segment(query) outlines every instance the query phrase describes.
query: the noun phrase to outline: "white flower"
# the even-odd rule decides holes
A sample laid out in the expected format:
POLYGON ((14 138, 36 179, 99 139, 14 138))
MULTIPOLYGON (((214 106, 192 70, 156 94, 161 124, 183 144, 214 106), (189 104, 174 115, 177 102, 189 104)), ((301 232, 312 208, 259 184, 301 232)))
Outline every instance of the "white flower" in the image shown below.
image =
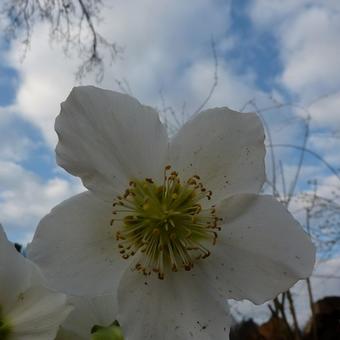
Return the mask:
POLYGON ((66 303, 66 295, 52 291, 45 287, 45 283, 40 271, 33 263, 26 259, 16 251, 14 247, 7 239, 1 225, 0 226, 0 340, 45 340, 54 339, 59 326, 73 308, 66 303))
POLYGON ((117 313, 117 306, 114 298, 110 295, 103 295, 96 297, 69 297, 69 301, 73 305, 74 309, 61 326, 57 336, 56 340, 87 340, 91 337, 91 333, 96 334, 103 330, 105 332, 111 335, 111 340, 120 340, 122 339, 119 333, 120 330, 118 326, 115 326, 115 321, 117 313), (100 329, 96 332, 95 332, 96 328, 100 329))
POLYGON ((218 108, 204 111, 185 124, 171 141, 155 110, 141 104, 130 96, 92 87, 79 87, 74 89, 63 104, 55 126, 60 140, 56 149, 58 164, 72 174, 80 177, 89 191, 75 196, 56 207, 41 221, 30 250, 30 255, 41 267, 53 286, 71 293, 95 295, 113 292, 119 298, 118 320, 122 326, 126 339, 225 339, 229 331, 228 315, 224 303, 225 298, 248 299, 256 303, 261 303, 288 289, 298 280, 310 276, 314 263, 315 249, 308 237, 286 209, 272 197, 258 195, 265 180, 264 158, 265 154, 263 127, 257 115, 234 112, 226 108, 218 108))

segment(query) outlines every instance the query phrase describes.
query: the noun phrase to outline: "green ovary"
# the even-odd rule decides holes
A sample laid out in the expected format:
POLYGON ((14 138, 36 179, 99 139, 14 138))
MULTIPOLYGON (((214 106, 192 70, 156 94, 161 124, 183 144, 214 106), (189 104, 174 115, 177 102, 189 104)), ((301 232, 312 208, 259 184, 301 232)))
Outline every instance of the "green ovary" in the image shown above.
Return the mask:
POLYGON ((212 193, 204 188, 198 175, 193 176, 183 183, 179 179, 178 173, 174 171, 170 172, 170 166, 166 166, 164 174, 164 180, 162 184, 155 184, 152 179, 136 180, 131 181, 129 187, 123 195, 118 197, 114 204, 114 217, 111 223, 120 222, 120 227, 116 234, 121 255, 126 259, 139 253, 136 269, 147 275, 156 272, 159 278, 163 280, 165 272, 169 269, 174 272, 182 268, 189 271, 193 266, 195 261, 209 256, 210 252, 207 247, 208 244, 215 244, 219 228, 216 223, 220 220, 215 216, 215 209, 213 205, 210 209, 202 209, 202 200, 210 200, 212 193))
POLYGON ((1 305, 0 307, 0 340, 5 340, 9 339, 11 332, 11 327, 9 322, 5 319, 3 315, 1 305))
POLYGON ((124 340, 123 334, 121 329, 117 322, 114 322, 113 324, 107 327, 98 326, 94 326, 91 333, 91 340, 124 340))

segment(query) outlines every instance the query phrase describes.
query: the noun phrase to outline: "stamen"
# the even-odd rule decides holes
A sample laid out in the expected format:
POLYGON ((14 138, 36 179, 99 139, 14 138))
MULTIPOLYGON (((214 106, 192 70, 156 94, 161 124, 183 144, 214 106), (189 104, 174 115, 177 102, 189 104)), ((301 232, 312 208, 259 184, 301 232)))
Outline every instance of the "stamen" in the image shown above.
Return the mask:
POLYGON ((157 274, 159 279, 163 280, 168 271, 176 272, 181 269, 191 270, 197 260, 206 258, 210 255, 209 244, 215 246, 220 228, 217 224, 222 220, 216 216, 216 210, 214 205, 207 209, 202 209, 207 204, 200 204, 204 200, 211 200, 212 191, 206 189, 200 181, 200 177, 196 174, 182 183, 177 172, 173 170, 169 164, 164 168, 164 177, 162 185, 157 185, 151 177, 143 180, 132 180, 123 195, 118 196, 113 203, 113 217, 109 224, 116 229, 116 222, 121 224, 116 233, 119 251, 124 260, 136 255, 140 256, 134 268, 145 275, 149 275, 153 272, 157 274))

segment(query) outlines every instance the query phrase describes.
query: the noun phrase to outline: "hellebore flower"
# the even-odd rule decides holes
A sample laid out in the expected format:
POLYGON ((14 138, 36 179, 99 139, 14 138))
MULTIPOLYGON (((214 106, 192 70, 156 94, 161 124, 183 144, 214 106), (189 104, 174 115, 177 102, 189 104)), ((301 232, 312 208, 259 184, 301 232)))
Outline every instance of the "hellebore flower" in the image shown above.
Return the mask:
POLYGON ((263 126, 255 113, 239 113, 226 108, 217 108, 204 111, 187 122, 173 138, 169 139, 156 111, 127 95, 92 87, 76 87, 63 104, 55 125, 59 140, 56 150, 58 164, 72 174, 80 177, 88 191, 73 197, 57 206, 40 223, 28 254, 39 264, 53 286, 69 293, 95 295, 113 292, 118 298, 118 319, 126 339, 225 339, 229 331, 229 318, 224 302, 226 298, 247 299, 259 304, 290 288, 297 280, 310 276, 313 267, 315 250, 307 235, 284 207, 272 197, 259 195, 265 179, 264 157, 265 153, 263 126))
POLYGON ((72 307, 66 303, 66 295, 52 291, 45 286, 45 282, 39 269, 31 262, 18 253, 14 247, 7 239, 3 229, 0 224, 0 340, 45 340, 54 339, 59 326, 64 320, 72 309, 72 307))

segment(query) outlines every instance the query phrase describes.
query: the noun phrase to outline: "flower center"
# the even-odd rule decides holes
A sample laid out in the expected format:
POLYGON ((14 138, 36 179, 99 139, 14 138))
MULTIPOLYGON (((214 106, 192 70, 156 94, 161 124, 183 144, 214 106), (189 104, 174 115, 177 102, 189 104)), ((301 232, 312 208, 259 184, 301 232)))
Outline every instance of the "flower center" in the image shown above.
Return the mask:
POLYGON ((210 200, 212 193, 203 186, 198 175, 191 176, 186 182, 182 183, 176 171, 171 171, 171 166, 165 166, 163 184, 156 184, 152 179, 136 180, 131 181, 128 188, 123 196, 119 196, 113 204, 114 210, 111 225, 116 221, 120 221, 120 226, 116 234, 120 253, 124 259, 140 254, 135 268, 146 275, 157 272, 159 279, 164 279, 165 272, 169 269, 175 272, 182 268, 189 271, 193 266, 195 261, 208 257, 210 253, 208 246, 216 243, 219 219, 215 214, 214 205, 207 209, 202 208, 203 200, 210 200))
POLYGON ((5 340, 9 339, 11 331, 11 327, 9 323, 5 319, 2 313, 2 309, 0 305, 0 338, 1 340, 5 340))

